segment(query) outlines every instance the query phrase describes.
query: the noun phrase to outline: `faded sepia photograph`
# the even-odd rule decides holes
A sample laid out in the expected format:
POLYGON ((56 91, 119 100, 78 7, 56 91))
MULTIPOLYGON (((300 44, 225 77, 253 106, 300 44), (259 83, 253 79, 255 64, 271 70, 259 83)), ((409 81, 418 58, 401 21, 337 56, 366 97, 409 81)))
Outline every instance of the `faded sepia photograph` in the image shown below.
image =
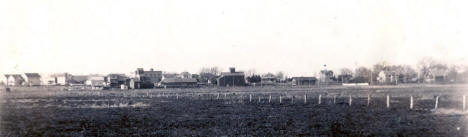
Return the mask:
POLYGON ((0 0, 0 137, 42 136, 76 137, 185 136, 234 137, 281 137, 290 136, 313 137, 392 137, 396 136, 445 137, 463 137, 468 136, 468 16, 468 1, 464 0, 0 0))

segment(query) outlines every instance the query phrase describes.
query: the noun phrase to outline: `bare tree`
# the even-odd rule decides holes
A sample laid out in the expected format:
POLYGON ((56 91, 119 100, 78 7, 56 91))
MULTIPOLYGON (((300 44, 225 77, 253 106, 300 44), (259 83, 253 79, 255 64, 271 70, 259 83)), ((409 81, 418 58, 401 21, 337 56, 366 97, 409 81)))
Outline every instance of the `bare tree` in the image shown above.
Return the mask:
POLYGON ((340 69, 340 74, 343 75, 353 75, 353 71, 351 69, 347 68, 344 68, 340 69))
POLYGON ((276 77, 280 80, 284 80, 284 73, 281 71, 280 71, 276 73, 276 77))
POLYGON ((191 74, 188 72, 182 72, 181 75, 183 78, 191 78, 191 74))
POLYGON ((359 83, 364 82, 370 82, 370 79, 372 71, 369 69, 365 67, 360 67, 356 69, 356 73, 354 79, 354 81, 359 83))
POLYGON ((420 59, 417 64, 418 69, 419 69, 420 78, 423 82, 425 78, 425 77, 429 75, 430 71, 430 66, 433 64, 435 64, 435 60, 433 58, 429 57, 425 57, 421 59, 420 59))
POLYGON ((216 78, 220 75, 221 71, 219 68, 220 67, 215 66, 213 67, 205 67, 201 68, 199 76, 200 76, 200 79, 202 82, 206 82, 210 81, 212 83, 216 83, 216 78))
POLYGON ((250 70, 246 71, 245 75, 246 73, 246 76, 252 76, 256 74, 256 70, 254 69, 248 69, 250 70))

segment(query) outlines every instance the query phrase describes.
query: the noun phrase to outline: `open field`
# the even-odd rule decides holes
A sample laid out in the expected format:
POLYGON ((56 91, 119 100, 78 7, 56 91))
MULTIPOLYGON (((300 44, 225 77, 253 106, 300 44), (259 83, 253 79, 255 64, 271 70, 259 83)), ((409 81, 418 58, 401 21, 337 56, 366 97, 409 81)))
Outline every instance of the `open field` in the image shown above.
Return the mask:
POLYGON ((468 136, 468 121, 465 117, 467 113, 463 112, 463 94, 468 95, 468 87, 461 85, 403 85, 401 86, 351 87, 255 87, 229 88, 165 89, 160 89, 96 91, 64 91, 58 87, 13 88, 12 92, 0 91, 0 136, 468 136), (410 99, 413 95, 413 109, 410 109, 410 99), (434 108, 437 97, 437 109, 434 108), (387 95, 389 100, 387 109, 387 95))

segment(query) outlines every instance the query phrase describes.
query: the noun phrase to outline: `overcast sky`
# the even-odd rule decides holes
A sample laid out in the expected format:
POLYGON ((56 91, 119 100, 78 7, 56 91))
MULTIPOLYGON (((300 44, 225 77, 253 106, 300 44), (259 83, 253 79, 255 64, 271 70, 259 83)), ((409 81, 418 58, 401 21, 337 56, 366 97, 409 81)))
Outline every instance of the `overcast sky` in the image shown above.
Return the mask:
POLYGON ((197 73, 203 66, 218 66, 227 71, 228 67, 234 66, 241 70, 254 69, 258 72, 272 72, 283 71, 291 76, 312 75, 327 64, 328 68, 337 70, 342 67, 369 66, 382 60, 395 64, 415 64, 421 57, 430 56, 448 63, 461 64, 468 62, 468 1, 464 0, 0 0, 0 73, 39 72, 43 73, 58 72, 69 72, 73 74, 123 72, 129 72, 141 67, 172 72, 188 71, 197 73))

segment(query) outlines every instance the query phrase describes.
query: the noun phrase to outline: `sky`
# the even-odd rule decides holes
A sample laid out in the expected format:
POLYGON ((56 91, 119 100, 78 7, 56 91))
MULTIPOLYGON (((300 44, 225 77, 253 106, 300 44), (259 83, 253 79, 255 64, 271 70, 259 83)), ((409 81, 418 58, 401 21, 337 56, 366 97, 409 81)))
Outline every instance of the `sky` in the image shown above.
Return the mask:
POLYGON ((0 0, 0 73, 13 73, 36 72, 43 73, 66 72, 74 74, 102 73, 125 73, 133 71, 139 67, 174 72, 188 71, 195 74, 203 67, 217 66, 228 72, 229 66, 245 71, 253 69, 257 72, 273 72, 282 71, 291 76, 308 76, 316 74, 326 63, 327 69, 338 70, 344 67, 353 68, 360 66, 370 67, 374 64, 383 61, 395 64, 415 65, 422 57, 431 57, 449 64, 468 64, 468 9, 466 0, 255 0, 97 0, 0 0))

